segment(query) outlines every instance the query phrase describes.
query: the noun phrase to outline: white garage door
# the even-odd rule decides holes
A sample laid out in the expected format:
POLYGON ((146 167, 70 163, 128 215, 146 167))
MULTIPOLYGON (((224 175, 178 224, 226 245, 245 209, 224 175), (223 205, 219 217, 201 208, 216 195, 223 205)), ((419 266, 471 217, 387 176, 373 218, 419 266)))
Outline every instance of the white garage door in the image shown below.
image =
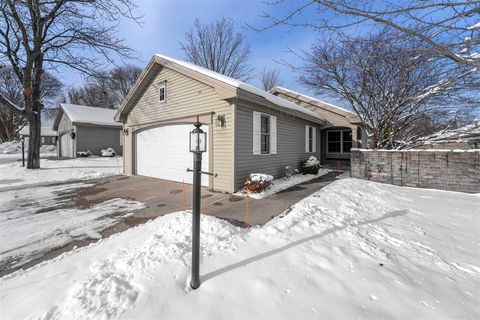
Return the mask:
MULTIPOLYGON (((189 150, 189 133, 194 127, 190 124, 186 125, 172 125, 157 127, 141 131, 136 134, 136 173, 140 175, 181 182, 192 183, 193 176, 191 172, 186 172, 187 167, 193 169, 193 155, 189 150)), ((209 159, 208 150, 202 156, 202 171, 209 171, 209 159)), ((202 186, 209 186, 209 176, 202 175, 202 186)), ((204 125, 202 129, 208 133, 208 126, 204 125)))
POLYGON ((67 133, 60 136, 60 155, 64 157, 73 157, 73 145, 72 140, 69 133, 67 133))

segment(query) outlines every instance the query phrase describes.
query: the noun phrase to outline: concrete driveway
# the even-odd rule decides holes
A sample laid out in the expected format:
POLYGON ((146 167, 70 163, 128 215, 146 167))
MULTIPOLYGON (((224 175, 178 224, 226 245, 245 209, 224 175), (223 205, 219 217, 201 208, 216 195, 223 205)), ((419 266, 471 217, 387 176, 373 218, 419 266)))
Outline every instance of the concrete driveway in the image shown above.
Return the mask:
MULTIPOLYGON (((98 180, 94 186, 77 189, 75 196, 75 202, 80 206, 90 206, 114 198, 127 198, 145 203, 147 208, 135 212, 133 216, 127 218, 118 225, 105 231, 105 235, 122 231, 130 227, 144 223, 149 220, 173 212, 191 208, 192 189, 191 185, 159 179, 139 176, 113 176, 98 180)), ((251 221, 252 226, 258 224, 262 225, 283 212, 297 202, 331 183, 339 173, 332 172, 319 178, 297 185, 266 198, 258 200, 249 198, 251 221)), ((202 187, 202 203, 201 212, 226 220, 237 226, 245 226, 246 204, 245 198, 218 192, 212 192, 202 187)))

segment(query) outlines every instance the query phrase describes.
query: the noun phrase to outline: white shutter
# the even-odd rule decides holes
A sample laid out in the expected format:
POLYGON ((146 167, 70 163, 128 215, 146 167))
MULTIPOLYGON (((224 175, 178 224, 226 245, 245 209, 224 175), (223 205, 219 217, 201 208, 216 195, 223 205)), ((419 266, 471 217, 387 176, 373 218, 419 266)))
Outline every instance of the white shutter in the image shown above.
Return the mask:
POLYGON ((316 127, 312 127, 313 141, 313 148, 312 152, 316 152, 316 137, 317 139, 316 131, 316 127))
POLYGON ((307 124, 305 127, 305 152, 308 153, 309 151, 309 127, 307 124))
POLYGON ((253 111, 253 155, 257 155, 261 154, 260 137, 261 123, 260 125, 261 118, 261 114, 258 112, 253 111))
POLYGON ((274 116, 270 116, 270 154, 277 154, 277 132, 276 117, 274 116))

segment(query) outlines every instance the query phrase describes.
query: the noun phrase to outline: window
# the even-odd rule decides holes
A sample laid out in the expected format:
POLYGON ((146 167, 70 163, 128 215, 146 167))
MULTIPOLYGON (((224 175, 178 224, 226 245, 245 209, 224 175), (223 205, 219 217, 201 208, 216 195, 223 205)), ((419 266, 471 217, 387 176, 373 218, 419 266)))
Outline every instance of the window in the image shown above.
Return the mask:
POLYGON ((335 131, 327 131, 327 153, 349 153, 352 147, 352 130, 337 130, 335 131))
POLYGON ((166 86, 165 84, 159 88, 159 101, 162 102, 166 101, 166 86))
POLYGON ((270 117, 265 115, 261 115, 261 131, 260 129, 261 137, 261 154, 269 154, 270 152, 270 117))

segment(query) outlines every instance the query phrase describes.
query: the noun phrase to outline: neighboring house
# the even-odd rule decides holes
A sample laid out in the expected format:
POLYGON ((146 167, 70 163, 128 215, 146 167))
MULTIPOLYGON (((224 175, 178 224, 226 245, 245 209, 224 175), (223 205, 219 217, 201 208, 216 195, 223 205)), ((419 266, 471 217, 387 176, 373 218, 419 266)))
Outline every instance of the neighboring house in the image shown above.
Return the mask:
POLYGON ((466 126, 455 129, 446 129, 425 137, 420 138, 407 146, 407 148, 422 149, 480 149, 480 122, 476 121, 474 123, 466 126))
POLYGON ((89 150, 94 155, 100 155, 100 150, 108 147, 112 147, 118 155, 122 154, 123 134, 122 129, 122 125, 114 121, 114 117, 116 110, 61 103, 57 114, 53 124, 53 130, 58 131, 58 156, 74 158, 77 157, 77 152, 89 150))
POLYGON ((349 165, 350 161, 350 149, 366 147, 367 135, 361 120, 355 113, 317 99, 288 89, 277 86, 271 89, 270 93, 295 103, 312 111, 321 116, 325 120, 325 124, 321 127, 321 164, 335 164, 349 165))
POLYGON ((288 101, 244 83, 198 66, 161 55, 155 55, 142 73, 115 116, 116 120, 124 124, 125 139, 124 148, 124 170, 126 174, 134 174, 190 183, 193 175, 185 170, 192 167, 192 155, 189 151, 189 132, 194 128, 192 124, 199 117, 203 130, 208 133, 208 151, 203 154, 202 170, 217 173, 217 177, 203 175, 202 184, 218 191, 232 192, 241 188, 249 174, 257 172, 269 174, 279 177, 283 175, 285 166, 298 167, 300 161, 312 155, 320 157, 320 148, 319 129, 325 122, 322 116, 288 101))
MULTIPOLYGON (((53 130, 49 127, 41 127, 41 145, 54 145, 56 144, 57 132, 53 130)), ((26 126, 20 130, 20 137, 25 138, 29 137, 29 128, 30 127, 26 126)))

